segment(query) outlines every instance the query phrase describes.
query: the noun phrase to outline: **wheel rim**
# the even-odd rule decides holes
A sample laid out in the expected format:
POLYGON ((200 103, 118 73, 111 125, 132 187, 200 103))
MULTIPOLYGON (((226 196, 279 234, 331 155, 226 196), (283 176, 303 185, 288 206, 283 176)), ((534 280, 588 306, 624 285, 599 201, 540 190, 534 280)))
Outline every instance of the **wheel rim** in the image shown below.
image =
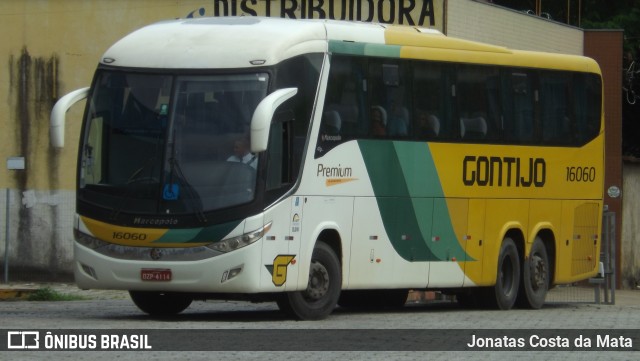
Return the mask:
POLYGON ((312 261, 310 269, 308 286, 305 292, 305 297, 307 300, 314 301, 321 299, 322 297, 326 295, 329 289, 330 280, 328 271, 322 264, 316 261, 312 261))
POLYGON ((531 283, 532 288, 535 290, 541 289, 545 286, 547 273, 546 270, 546 265, 542 257, 536 254, 531 257, 530 267, 531 283))

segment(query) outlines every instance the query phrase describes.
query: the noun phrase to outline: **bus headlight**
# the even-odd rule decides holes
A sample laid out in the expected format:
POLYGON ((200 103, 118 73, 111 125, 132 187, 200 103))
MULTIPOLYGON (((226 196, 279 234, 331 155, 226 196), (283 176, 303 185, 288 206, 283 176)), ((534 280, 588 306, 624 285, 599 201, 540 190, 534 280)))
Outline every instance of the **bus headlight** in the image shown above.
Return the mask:
POLYGON ((267 233, 271 227, 271 223, 270 223, 259 229, 239 236, 226 239, 207 245, 206 247, 219 252, 225 253, 244 247, 253 243, 257 241, 263 237, 267 233))
POLYGON ((76 242, 80 243, 84 246, 94 250, 109 244, 105 242, 82 232, 77 229, 74 229, 74 234, 76 242))

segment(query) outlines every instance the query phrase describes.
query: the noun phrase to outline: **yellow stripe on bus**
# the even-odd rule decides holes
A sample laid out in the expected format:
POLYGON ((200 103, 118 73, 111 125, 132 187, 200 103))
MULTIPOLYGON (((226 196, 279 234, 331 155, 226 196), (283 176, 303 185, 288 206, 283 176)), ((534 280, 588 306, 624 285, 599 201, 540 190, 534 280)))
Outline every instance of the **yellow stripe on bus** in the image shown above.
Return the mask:
POLYGON ((83 224, 84 224, 94 237, 107 242, 116 244, 132 246, 149 246, 155 241, 159 239, 169 231, 168 229, 142 228, 118 226, 102 222, 85 217, 80 217, 83 224))

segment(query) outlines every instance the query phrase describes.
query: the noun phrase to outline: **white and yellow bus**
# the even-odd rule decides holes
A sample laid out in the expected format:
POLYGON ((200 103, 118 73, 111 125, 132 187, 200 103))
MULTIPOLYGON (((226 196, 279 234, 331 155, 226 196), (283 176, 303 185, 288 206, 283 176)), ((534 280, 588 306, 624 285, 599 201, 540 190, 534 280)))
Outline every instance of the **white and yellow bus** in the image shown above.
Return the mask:
POLYGON ((77 101, 88 97, 79 146, 75 230, 75 280, 81 289, 127 289, 136 305, 149 314, 178 314, 194 300, 217 298, 226 299, 275 300, 282 310, 300 319, 323 319, 336 307, 402 306, 409 290, 439 290, 457 295, 460 303, 490 305, 504 310, 518 306, 540 309, 551 286, 593 277, 598 270, 604 171, 604 133, 601 74, 597 62, 584 57, 528 52, 450 38, 429 29, 324 20, 292 20, 254 17, 181 19, 158 23, 133 32, 108 49, 98 65, 92 85, 61 98, 52 111, 52 145, 62 147, 65 112, 77 101))

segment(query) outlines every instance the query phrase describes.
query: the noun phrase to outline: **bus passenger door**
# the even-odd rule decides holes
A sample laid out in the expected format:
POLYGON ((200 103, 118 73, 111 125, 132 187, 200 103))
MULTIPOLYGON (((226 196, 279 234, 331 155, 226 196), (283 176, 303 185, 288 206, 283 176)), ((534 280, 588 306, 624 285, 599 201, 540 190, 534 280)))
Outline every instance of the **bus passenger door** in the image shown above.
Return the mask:
POLYGON ((265 182, 266 190, 266 203, 275 203, 265 214, 265 224, 272 221, 271 230, 264 240, 263 244, 263 262, 268 273, 261 278, 262 288, 266 290, 275 286, 277 291, 286 290, 294 290, 298 279, 298 264, 300 248, 300 241, 303 197, 296 196, 279 200, 291 187, 293 182, 293 140, 292 131, 294 115, 292 111, 285 107, 278 110, 274 116, 269 134, 269 140, 267 152, 267 169, 265 182), (271 286, 267 283, 271 282, 271 286))

